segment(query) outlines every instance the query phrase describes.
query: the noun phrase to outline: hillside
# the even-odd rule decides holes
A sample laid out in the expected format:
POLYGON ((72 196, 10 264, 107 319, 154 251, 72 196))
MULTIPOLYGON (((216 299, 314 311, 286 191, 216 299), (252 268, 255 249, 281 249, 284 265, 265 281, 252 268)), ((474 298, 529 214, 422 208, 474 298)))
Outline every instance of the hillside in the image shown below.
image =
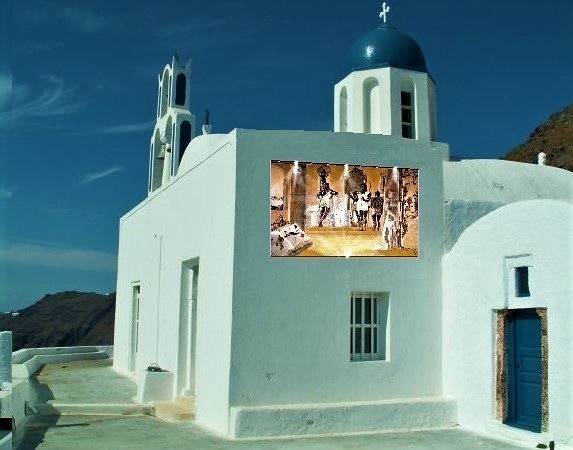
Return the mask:
POLYGON ((34 304, 20 311, 20 315, 0 314, 0 330, 13 330, 13 351, 27 347, 70 346, 83 345, 113 345, 115 306, 115 293, 107 295, 73 291, 67 291, 45 296, 34 304))
POLYGON ((545 152, 547 156, 547 165, 563 168, 573 172, 573 104, 566 107, 563 111, 554 114, 544 123, 536 128, 530 135, 527 141, 513 149, 505 156, 501 159, 532 163, 537 163, 537 155, 541 152, 545 152))

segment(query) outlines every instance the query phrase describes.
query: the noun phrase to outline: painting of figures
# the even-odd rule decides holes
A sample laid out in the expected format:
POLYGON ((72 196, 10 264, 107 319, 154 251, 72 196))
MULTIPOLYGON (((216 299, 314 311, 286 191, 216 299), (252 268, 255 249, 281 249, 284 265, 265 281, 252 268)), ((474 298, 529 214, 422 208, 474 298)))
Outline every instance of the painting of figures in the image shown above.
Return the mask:
POLYGON ((418 256, 418 221, 419 174, 418 169, 393 167, 287 161, 271 161, 270 202, 271 256, 340 256, 345 257, 368 256, 418 256))

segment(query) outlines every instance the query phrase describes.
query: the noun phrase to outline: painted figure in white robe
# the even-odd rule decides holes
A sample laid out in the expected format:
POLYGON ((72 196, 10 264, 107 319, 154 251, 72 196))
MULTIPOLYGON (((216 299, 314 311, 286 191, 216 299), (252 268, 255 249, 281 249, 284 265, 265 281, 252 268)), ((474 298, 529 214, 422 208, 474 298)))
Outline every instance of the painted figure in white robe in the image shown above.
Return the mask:
POLYGON ((319 200, 319 219, 318 226, 323 228, 323 222, 328 216, 332 208, 332 200, 333 196, 339 193, 331 189, 328 182, 325 182, 322 186, 321 190, 318 192, 317 196, 319 200))
POLYGON ((381 221, 382 225, 381 236, 382 240, 382 244, 381 246, 383 250, 392 250, 400 247, 400 239, 399 235, 400 231, 400 219, 399 214, 400 210, 399 205, 399 197, 397 193, 391 189, 386 192, 386 197, 384 203, 384 208, 381 221))
POLYGON ((371 194, 367 187, 366 183, 362 183, 361 192, 356 194, 356 210, 358 215, 358 219, 359 227, 361 231, 365 231, 367 226, 368 217, 369 203, 371 198, 371 194))

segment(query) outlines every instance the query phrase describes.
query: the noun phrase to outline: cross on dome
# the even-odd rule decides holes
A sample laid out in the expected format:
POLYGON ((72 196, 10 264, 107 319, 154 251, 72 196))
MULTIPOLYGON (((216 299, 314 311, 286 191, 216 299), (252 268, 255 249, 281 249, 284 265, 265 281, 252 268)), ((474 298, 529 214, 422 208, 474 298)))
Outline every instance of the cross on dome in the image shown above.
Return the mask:
POLYGON ((383 22, 386 23, 387 16, 386 18, 387 13, 390 11, 390 6, 385 2, 383 2, 382 6, 382 10, 379 14, 379 18, 383 18, 383 22))

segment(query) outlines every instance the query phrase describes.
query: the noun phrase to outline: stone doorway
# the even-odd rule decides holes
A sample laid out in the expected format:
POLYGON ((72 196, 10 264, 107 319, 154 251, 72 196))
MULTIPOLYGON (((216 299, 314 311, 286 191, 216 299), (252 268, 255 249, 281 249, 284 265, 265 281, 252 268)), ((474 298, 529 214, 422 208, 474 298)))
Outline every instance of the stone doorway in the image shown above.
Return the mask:
MULTIPOLYGON (((496 310, 496 394, 495 419, 500 422, 505 423, 508 417, 508 351, 507 344, 508 324, 510 319, 515 312, 520 310, 510 309, 496 310)), ((547 327, 547 308, 536 308, 535 311, 539 317, 541 322, 541 432, 547 432, 548 426, 548 350, 547 327)))

